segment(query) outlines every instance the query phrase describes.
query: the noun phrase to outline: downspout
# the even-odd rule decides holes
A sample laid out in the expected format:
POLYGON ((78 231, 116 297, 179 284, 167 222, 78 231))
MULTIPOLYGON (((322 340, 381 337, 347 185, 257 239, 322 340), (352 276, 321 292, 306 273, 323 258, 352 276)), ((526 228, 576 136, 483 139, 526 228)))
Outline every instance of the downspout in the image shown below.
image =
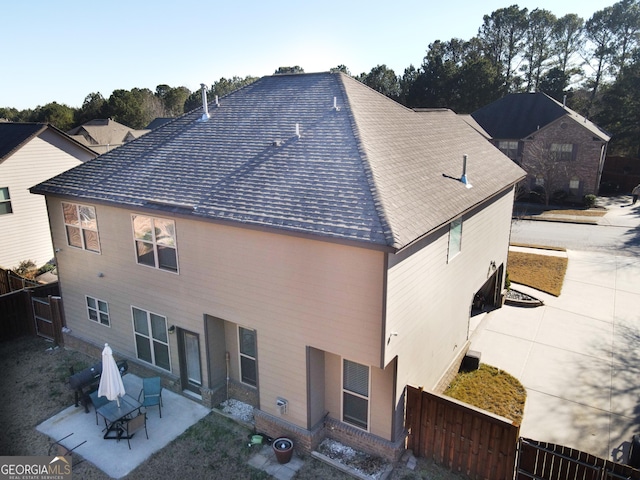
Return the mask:
POLYGON ((606 155, 608 143, 606 142, 602 144, 601 151, 601 156, 600 160, 599 165, 595 188, 595 194, 598 195, 600 186, 602 173, 603 173, 604 165, 606 159, 606 155))
POLYGON ((227 402, 229 399, 229 380, 230 360, 230 354, 227 350, 225 353, 226 363, 226 392, 227 402))

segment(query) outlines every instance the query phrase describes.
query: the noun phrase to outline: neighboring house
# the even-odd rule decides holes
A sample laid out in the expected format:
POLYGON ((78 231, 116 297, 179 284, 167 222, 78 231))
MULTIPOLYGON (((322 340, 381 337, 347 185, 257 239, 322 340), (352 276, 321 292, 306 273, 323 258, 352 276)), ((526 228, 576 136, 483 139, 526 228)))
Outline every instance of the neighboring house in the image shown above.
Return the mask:
POLYGON ((610 135, 585 118, 543 93, 521 93, 508 95, 472 113, 471 116, 492 138, 493 143, 506 155, 520 165, 528 172, 527 186, 531 191, 537 187, 549 188, 551 196, 558 191, 563 191, 575 197, 580 198, 587 194, 597 194, 610 135))
POLYGON ((0 267, 7 269, 15 268, 23 261, 32 260, 39 267, 51 260, 54 256, 45 201, 41 196, 29 193, 29 188, 35 184, 96 157, 94 152, 79 144, 61 131, 49 124, 0 122, 0 267))
POLYGON ((173 120, 175 118, 173 117, 157 117, 148 124, 145 128, 147 130, 153 130, 173 120))
POLYGON ((88 122, 67 132, 71 137, 100 154, 107 152, 149 132, 149 129, 138 130, 132 129, 111 119, 96 119, 88 122))
POLYGON ((475 293, 482 290, 490 303, 499 304, 504 282, 515 185, 525 173, 451 111, 413 112, 342 73, 269 75, 224 97, 202 110, 195 110, 94 161, 33 187, 32 192, 46 195, 57 254, 69 341, 83 341, 97 348, 107 341, 117 354, 144 364, 175 386, 212 407, 229 396, 255 405, 256 429, 274 437, 283 434, 293 437, 297 448, 308 451, 327 435, 390 458, 404 448, 404 394, 407 383, 434 390, 449 371, 456 368, 468 348, 471 307, 475 293), (74 219, 82 208, 96 217, 98 227, 89 231, 98 249, 75 244, 74 219), (467 154, 466 184, 460 181, 467 154))

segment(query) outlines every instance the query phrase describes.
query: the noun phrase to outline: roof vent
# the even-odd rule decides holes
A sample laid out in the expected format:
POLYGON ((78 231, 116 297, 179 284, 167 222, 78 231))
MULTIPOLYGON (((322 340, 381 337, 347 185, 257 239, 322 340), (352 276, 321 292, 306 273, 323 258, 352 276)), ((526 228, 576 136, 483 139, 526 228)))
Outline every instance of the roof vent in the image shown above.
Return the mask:
POLYGON ((295 126, 295 134, 297 138, 299 138, 301 137, 299 123, 296 123, 295 126))
POLYGON ((340 109, 337 105, 337 97, 334 97, 333 100, 333 108, 335 111, 339 111, 340 109))
POLYGON ((215 106, 218 107, 220 106, 218 96, 219 95, 215 95, 215 106))
POLYGON ((460 180, 466 187, 467 188, 472 188, 472 186, 469 182, 466 173, 468 155, 464 153, 463 158, 463 168, 462 175, 460 179, 460 180))
POLYGON ((203 113, 199 121, 206 122, 210 117, 208 110, 207 97, 206 90, 206 86, 203 82, 201 85, 202 98, 203 106, 203 113))

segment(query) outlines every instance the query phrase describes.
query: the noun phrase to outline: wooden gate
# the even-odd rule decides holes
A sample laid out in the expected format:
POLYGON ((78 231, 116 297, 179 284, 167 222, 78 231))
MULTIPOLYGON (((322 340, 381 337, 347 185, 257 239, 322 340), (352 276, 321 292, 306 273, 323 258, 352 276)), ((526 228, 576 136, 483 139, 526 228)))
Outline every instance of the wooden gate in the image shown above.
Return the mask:
POLYGON ((520 438, 519 443, 518 465, 516 471, 516 480, 562 480, 569 479, 592 480, 617 480, 621 479, 636 480, 640 479, 640 471, 626 465, 617 463, 580 451, 571 448, 528 439, 520 438))
POLYGON ((52 340, 59 344, 62 344, 62 329, 63 325, 62 316, 62 305, 60 297, 50 295, 46 298, 40 297, 31 297, 36 334, 39 336, 52 340))
POLYGON ((478 480, 512 480, 514 474, 519 431, 519 427, 507 419, 490 413, 450 398, 407 386, 407 397, 406 422, 409 433, 407 447, 413 450, 414 455, 432 459, 436 463, 453 471, 478 480))

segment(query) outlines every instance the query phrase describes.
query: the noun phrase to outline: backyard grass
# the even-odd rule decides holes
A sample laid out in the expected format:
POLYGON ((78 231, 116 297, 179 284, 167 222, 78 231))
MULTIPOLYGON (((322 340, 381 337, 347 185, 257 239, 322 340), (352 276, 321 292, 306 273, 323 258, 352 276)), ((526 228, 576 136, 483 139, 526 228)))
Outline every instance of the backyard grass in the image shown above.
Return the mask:
POLYGON ((531 287, 546 293, 556 296, 560 295, 568 262, 566 257, 553 256, 510 251, 508 255, 507 270, 510 281, 531 287))
POLYGON ((582 216, 601 217, 603 216, 608 212, 604 209, 591 209, 585 210, 567 209, 565 210, 545 210, 544 213, 547 214, 573 215, 578 216, 582 216))
POLYGON ((462 372, 457 375, 444 393, 445 395, 490 412, 508 418, 518 425, 521 425, 526 397, 526 390, 516 378, 504 371, 486 364, 480 364, 479 369, 468 372, 462 372))

